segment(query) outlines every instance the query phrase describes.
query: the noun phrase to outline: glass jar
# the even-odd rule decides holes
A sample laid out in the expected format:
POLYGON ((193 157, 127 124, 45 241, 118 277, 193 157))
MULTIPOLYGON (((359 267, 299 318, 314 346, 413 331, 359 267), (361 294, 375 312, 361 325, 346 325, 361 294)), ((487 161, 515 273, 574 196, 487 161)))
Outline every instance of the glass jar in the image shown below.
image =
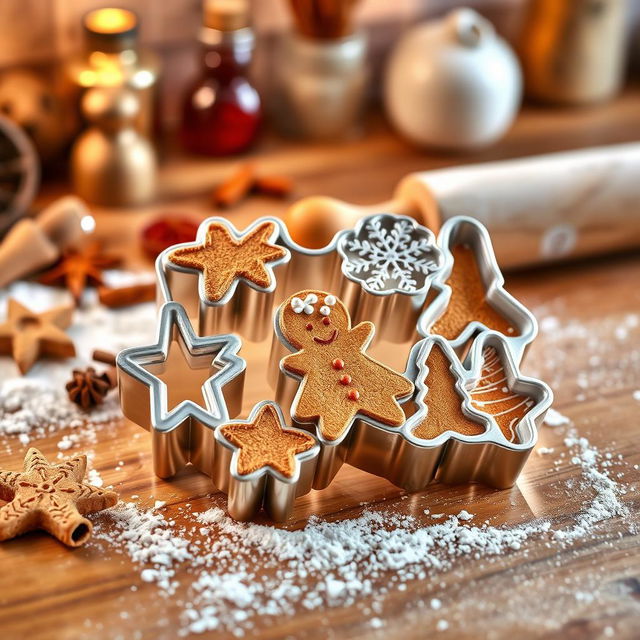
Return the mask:
POLYGON ((204 26, 201 36, 203 66, 201 75, 185 95, 182 110, 181 139, 185 149, 195 153, 216 156, 238 153, 247 149, 256 139, 262 120, 261 98, 251 83, 248 75, 254 47, 254 33, 249 27, 230 30, 215 29, 204 26))
POLYGON ((121 87, 133 90, 137 95, 140 105, 140 110, 136 120, 136 129, 145 136, 152 137, 157 130, 157 86, 160 67, 159 58, 151 51, 138 48, 138 38, 139 22, 135 13, 129 10, 118 8, 101 8, 88 12, 82 20, 85 39, 84 52, 71 58, 66 65, 66 75, 71 85, 78 108, 84 92, 92 88, 116 88, 121 87))

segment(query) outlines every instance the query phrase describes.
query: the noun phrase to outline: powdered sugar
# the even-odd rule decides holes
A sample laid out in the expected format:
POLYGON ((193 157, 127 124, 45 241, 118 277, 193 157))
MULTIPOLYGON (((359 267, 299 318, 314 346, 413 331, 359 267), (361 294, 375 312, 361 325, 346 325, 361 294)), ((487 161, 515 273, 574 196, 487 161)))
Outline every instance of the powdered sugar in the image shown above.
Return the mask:
MULTIPOLYGON (((525 549, 529 541, 543 537, 550 543, 564 546, 593 533, 599 521, 629 515, 620 499, 626 491, 609 476, 606 459, 572 428, 564 439, 570 461, 580 469, 580 489, 585 495, 583 507, 573 522, 560 528, 544 518, 512 527, 495 527, 486 523, 470 524, 474 516, 465 509, 456 516, 444 516, 431 525, 416 517, 387 510, 364 510, 358 517, 330 522, 312 516, 303 529, 289 530, 259 524, 234 522, 219 506, 195 514, 185 508, 183 514, 192 525, 176 527, 154 508, 144 511, 132 503, 121 505, 102 517, 96 536, 128 554, 141 568, 141 581, 155 583, 164 595, 174 594, 178 567, 189 582, 187 599, 182 612, 182 634, 210 631, 232 631, 238 636, 253 626, 256 619, 293 614, 297 611, 351 605, 365 598, 383 599, 387 594, 429 574, 451 570, 462 557, 489 558, 525 549)), ((443 605, 438 598, 430 600, 434 611, 443 605)))

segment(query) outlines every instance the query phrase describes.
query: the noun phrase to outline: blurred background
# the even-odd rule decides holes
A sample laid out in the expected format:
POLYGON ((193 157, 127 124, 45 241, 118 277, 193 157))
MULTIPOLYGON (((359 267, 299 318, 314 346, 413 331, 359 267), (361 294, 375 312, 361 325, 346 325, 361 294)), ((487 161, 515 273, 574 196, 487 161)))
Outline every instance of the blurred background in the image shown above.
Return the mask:
MULTIPOLYGON (((406 174, 452 166, 634 140, 638 133, 636 71, 639 48, 640 3, 622 0, 312 0, 123 0, 111 5, 101 0, 2 0, 0 14, 0 235, 22 216, 34 214, 67 193, 79 197, 94 215, 107 244, 126 236, 137 248, 130 255, 151 257, 166 244, 190 236, 195 222, 212 212, 239 213, 239 223, 264 214, 284 215, 300 197, 320 194, 371 206, 388 200, 406 174), (124 212, 139 212, 133 225, 108 216, 124 212)), ((557 225, 545 225, 524 263, 573 252, 575 231, 557 225)), ((306 244, 322 244, 317 219, 339 216, 331 207, 290 217, 306 244)), ((603 250, 635 244, 639 238, 626 227, 599 247, 603 250)), ((576 229, 594 225, 582 212, 576 229)), ((345 227, 357 216, 353 210, 343 216, 345 227)), ((616 196, 629 195, 629 181, 616 196)), ((436 192, 441 215, 446 207, 436 192)))

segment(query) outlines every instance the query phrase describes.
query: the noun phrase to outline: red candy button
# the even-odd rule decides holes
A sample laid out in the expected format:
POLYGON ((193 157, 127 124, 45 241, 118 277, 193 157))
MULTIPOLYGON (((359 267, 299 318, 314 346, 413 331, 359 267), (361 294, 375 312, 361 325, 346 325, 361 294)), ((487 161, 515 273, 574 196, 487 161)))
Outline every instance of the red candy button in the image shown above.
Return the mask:
POLYGON ((334 359, 332 363, 332 367, 337 370, 341 370, 344 369, 344 363, 341 359, 337 358, 335 359, 334 359))

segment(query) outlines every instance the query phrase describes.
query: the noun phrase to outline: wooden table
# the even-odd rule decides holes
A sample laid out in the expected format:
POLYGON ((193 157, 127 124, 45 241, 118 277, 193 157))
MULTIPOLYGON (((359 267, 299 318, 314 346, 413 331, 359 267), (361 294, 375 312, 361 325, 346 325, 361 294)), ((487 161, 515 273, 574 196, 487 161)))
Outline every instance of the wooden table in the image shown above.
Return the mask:
MULTIPOLYGON (((604 637, 613 631, 623 638, 637 637, 640 620, 640 556, 638 552, 639 404, 631 393, 640 388, 640 328, 631 329, 623 339, 614 331, 627 315, 640 313, 640 256, 631 254, 508 276, 507 289, 541 316, 555 316, 561 328, 541 333, 525 363, 524 372, 542 375, 552 384, 556 398, 554 406, 573 420, 579 432, 603 452, 622 455, 630 518, 607 520, 589 536, 564 549, 541 540, 491 560, 460 557, 452 571, 431 573, 425 580, 410 583, 406 591, 392 591, 379 614, 386 624, 375 638, 422 638, 434 634, 437 621, 446 618, 450 628, 441 637, 544 637, 557 638, 604 637), (438 597, 444 606, 438 612, 418 603, 438 597)), ((123 556, 108 557, 94 545, 71 552, 46 535, 34 534, 0 545, 0 639, 45 638, 175 638, 177 613, 175 598, 159 599, 155 588, 140 581, 140 571, 123 556), (128 617, 120 616, 123 609, 136 612, 128 617)), ((283 172, 296 179, 299 196, 321 193, 365 204, 387 199, 398 180, 411 171, 635 139, 640 131, 639 93, 634 89, 609 106, 580 110, 552 111, 528 107, 508 136, 495 147, 469 158, 419 152, 389 133, 381 122, 373 121, 368 136, 350 143, 305 146, 269 139, 257 151, 263 170, 283 172)), ((497 492, 479 487, 434 487, 411 500, 402 500, 403 492, 383 480, 344 466, 330 488, 299 500, 291 526, 300 526, 312 508, 323 518, 357 516, 362 501, 419 517, 427 503, 433 512, 456 514, 463 508, 496 525, 521 523, 544 515, 556 522, 570 522, 581 510, 582 493, 567 491, 567 481, 578 478, 578 468, 566 458, 555 467, 552 456, 532 454, 516 488, 497 492)), ((188 502, 198 511, 208 507, 208 479, 189 473, 170 484, 152 476, 148 437, 134 439, 140 428, 124 421, 96 444, 94 465, 125 500, 139 493, 143 504, 167 500, 167 514, 182 522, 178 508, 188 502)), ((212 214, 208 195, 213 185, 230 170, 230 163, 172 156, 163 167, 161 203, 138 211, 97 211, 98 233, 109 245, 126 252, 131 265, 148 267, 136 245, 137 232, 150 216, 162 211, 185 211, 199 218, 212 214)), ((257 626, 254 637, 337 638, 375 637, 361 606, 308 612, 302 610, 294 617, 257 626)), ((284 203, 253 197, 228 215, 239 228, 255 216, 283 213, 284 203)), ((566 428, 543 427, 539 445, 563 452, 566 428)), ((2 468, 17 469, 21 463, 20 446, 13 446, 16 453, 2 458, 2 468)), ((46 454, 54 454, 60 435, 35 442, 46 454)), ((42 203, 65 189, 60 185, 44 190, 42 203)), ((261 396, 259 391, 247 394, 244 413, 261 396)))

